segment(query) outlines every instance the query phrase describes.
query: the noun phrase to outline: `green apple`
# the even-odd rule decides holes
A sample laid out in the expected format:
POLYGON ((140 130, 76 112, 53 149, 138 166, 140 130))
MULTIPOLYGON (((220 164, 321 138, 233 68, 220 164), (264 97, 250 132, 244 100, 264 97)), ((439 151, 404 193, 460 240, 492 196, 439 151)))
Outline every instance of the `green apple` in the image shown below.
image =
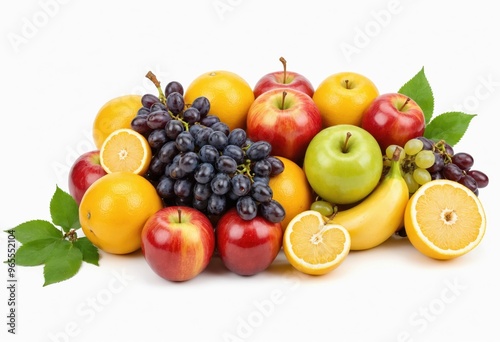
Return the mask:
POLYGON ((383 168, 383 156, 378 143, 372 135, 360 127, 349 124, 343 124, 328 127, 319 132, 311 141, 306 150, 303 167, 309 183, 318 196, 331 203, 338 204, 352 204, 361 200, 369 194, 377 185, 381 177, 383 168))

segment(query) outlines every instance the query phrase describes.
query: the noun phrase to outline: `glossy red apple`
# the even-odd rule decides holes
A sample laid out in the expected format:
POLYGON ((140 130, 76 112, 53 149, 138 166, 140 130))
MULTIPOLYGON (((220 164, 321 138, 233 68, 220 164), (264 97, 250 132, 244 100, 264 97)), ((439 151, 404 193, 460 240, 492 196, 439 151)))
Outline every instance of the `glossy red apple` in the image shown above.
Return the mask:
POLYGON ((218 222, 216 228, 216 243, 218 252, 224 265, 231 271, 237 274, 246 276, 253 275, 263 271, 269 267, 277 256, 281 248, 283 232, 280 223, 273 223, 260 216, 258 216, 250 220, 244 220, 238 214, 235 208, 232 208, 223 215, 218 222))
POLYGON ((263 140, 269 142, 272 147, 272 154, 278 156, 284 157, 289 159, 300 165, 303 160, 307 146, 312 139, 322 128, 322 121, 320 111, 314 102, 311 97, 300 91, 292 89, 281 89, 277 88, 268 91, 256 98, 250 107, 247 116, 247 134, 249 138, 255 141, 263 140))
POLYGON ((213 227, 206 215, 194 208, 183 206, 169 206, 161 209, 151 216, 146 222, 142 231, 142 239, 141 246, 142 252, 148 264, 156 274, 165 279, 172 281, 185 281, 194 278, 207 267, 215 249, 215 236, 213 227))
POLYGON ((70 196, 71 195, 79 205, 83 196, 88 187, 98 179, 107 174, 106 172, 102 167, 100 163, 99 150, 92 150, 84 153, 77 158, 70 169, 68 183, 70 196))
POLYGON ((423 135, 425 128, 425 118, 422 110, 418 104, 412 99, 405 95, 397 93, 388 93, 377 96, 368 107, 363 114, 360 126, 373 135, 379 144, 383 153, 388 146, 392 144, 403 146, 410 139, 423 135))
POLYGON ((314 88, 310 81, 304 76, 296 72, 287 71, 286 66, 286 61, 283 57, 279 58, 283 65, 283 70, 279 71, 272 72, 265 75, 259 79, 254 87, 254 93, 255 99, 263 93, 269 90, 278 88, 280 89, 287 88, 291 88, 302 92, 312 97, 314 93, 314 88))

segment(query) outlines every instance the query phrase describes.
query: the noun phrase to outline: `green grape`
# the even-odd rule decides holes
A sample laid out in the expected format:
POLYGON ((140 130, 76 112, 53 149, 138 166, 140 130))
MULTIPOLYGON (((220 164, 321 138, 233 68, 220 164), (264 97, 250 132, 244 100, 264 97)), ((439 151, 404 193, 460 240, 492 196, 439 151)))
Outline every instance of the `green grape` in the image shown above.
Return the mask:
POLYGON ((431 176, 429 172, 426 169, 422 168, 416 168, 413 172, 413 177, 415 181, 416 182, 420 185, 422 185, 426 183, 431 181, 431 176))
POLYGON ((420 186, 415 180, 412 173, 405 173, 403 176, 404 179, 408 187, 409 193, 414 193, 420 186))
POLYGON ((417 139, 411 139, 407 141, 404 146, 404 149, 407 155, 411 155, 409 156, 415 155, 423 149, 423 143, 421 140, 417 139))
POLYGON ((319 200, 312 203, 310 209, 318 212, 324 216, 328 217, 332 215, 333 213, 333 208, 331 204, 329 202, 321 200, 319 200))
POLYGON ((418 168, 426 169, 432 166, 435 162, 435 156, 433 152, 429 150, 422 150, 416 154, 414 162, 418 168))
POLYGON ((393 144, 387 147, 385 152, 387 157, 392 160, 394 153, 394 152, 398 147, 401 148, 399 159, 399 160, 403 160, 404 159, 406 155, 404 149, 397 145, 393 144))

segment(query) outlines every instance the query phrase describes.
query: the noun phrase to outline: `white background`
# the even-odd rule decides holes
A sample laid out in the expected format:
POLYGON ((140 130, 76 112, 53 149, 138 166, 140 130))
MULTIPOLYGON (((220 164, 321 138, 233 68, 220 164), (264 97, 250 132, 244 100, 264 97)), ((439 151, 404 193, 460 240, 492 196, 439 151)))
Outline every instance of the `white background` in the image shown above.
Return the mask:
MULTIPOLYGON (((338 269, 323 277, 307 277, 293 271, 282 254, 267 271, 252 277, 241 277, 227 271, 216 259, 199 277, 184 283, 170 283, 154 275, 140 254, 117 256, 101 253, 100 268, 86 263, 73 279, 43 288, 42 267, 17 267, 17 318, 16 336, 7 333, 7 266, 0 269, 0 336, 2 341, 300 341, 499 341, 497 310, 500 304, 498 276, 498 216, 494 205, 499 190, 494 165, 497 157, 500 80, 498 37, 500 22, 489 1, 320 1, 209 0, 183 1, 115 1, 27 0, 0 4, 1 94, 1 204, 0 227, 3 231, 29 219, 50 219, 48 204, 57 184, 67 191, 68 168, 80 153, 94 148, 90 135, 94 116, 106 101, 118 95, 156 91, 143 76, 151 69, 164 84, 173 79, 186 85, 199 74, 220 68, 239 73, 252 87, 263 74, 280 69, 279 56, 287 58, 289 69, 306 75, 315 86, 332 73, 355 70, 373 80, 381 92, 394 92, 423 67, 435 94, 435 114, 458 109, 478 115, 455 150, 474 153, 477 168, 490 175, 490 185, 480 193, 488 218, 487 233, 479 247, 464 257, 444 263, 424 257, 405 240, 392 239, 374 250, 352 253, 338 269)), ((7 259, 7 235, 0 234, 0 260, 7 259)))

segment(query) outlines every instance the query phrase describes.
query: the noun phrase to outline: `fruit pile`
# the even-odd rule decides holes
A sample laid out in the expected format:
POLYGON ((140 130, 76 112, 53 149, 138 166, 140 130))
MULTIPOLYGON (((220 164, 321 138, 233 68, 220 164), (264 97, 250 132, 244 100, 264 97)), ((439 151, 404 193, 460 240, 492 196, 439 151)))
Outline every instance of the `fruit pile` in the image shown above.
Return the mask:
POLYGON ((172 281, 186 281, 202 273, 212 258, 219 258, 229 271, 242 275, 253 275, 268 269, 282 249, 290 264, 299 271, 314 275, 326 274, 339 266, 351 250, 365 250, 377 247, 395 235, 407 237, 410 244, 425 255, 437 259, 450 259, 466 254, 479 244, 485 232, 486 220, 478 189, 486 187, 489 181, 486 174, 473 168, 474 161, 470 153, 455 153, 453 147, 463 136, 473 115, 453 112, 433 116, 434 100, 423 69, 395 93, 380 93, 373 81, 360 74, 343 72, 328 76, 316 89, 303 75, 288 70, 282 57, 283 70, 264 75, 253 88, 237 74, 227 71, 214 71, 198 76, 185 90, 180 82, 170 81, 164 88, 152 73, 146 74, 158 94, 127 95, 112 99, 101 107, 94 120, 95 150, 86 152, 76 160, 69 174, 69 195, 58 188, 51 202, 51 214, 58 203, 65 212, 63 221, 57 216, 40 228, 31 222, 14 228, 23 244, 16 253, 21 265, 45 264, 46 285, 75 275, 82 260, 98 264, 98 250, 115 254, 126 254, 141 250, 146 262, 157 275, 172 281), (29 257, 41 243, 53 243, 60 240, 62 249, 34 261, 29 257), (72 245, 72 258, 55 271, 54 261, 72 245), (76 237, 80 226, 84 236, 76 237), (454 124, 460 129, 448 130, 454 124))

